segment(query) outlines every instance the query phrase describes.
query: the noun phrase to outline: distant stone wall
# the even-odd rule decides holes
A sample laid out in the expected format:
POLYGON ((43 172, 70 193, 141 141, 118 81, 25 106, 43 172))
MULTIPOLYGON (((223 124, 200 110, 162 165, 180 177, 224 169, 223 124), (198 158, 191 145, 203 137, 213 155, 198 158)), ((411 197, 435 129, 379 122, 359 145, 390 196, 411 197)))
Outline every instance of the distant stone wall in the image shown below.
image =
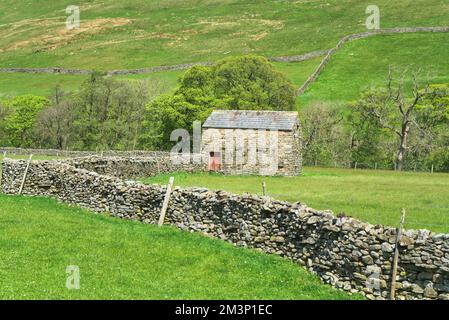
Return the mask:
POLYGON ((190 155, 173 158, 168 154, 158 154, 160 155, 149 157, 106 157, 101 157, 97 156, 77 158, 70 159, 62 162, 71 165, 76 168, 83 169, 105 175, 113 176, 125 179, 143 177, 148 177, 160 174, 176 172, 199 172, 207 170, 204 162, 198 163, 193 162, 193 156, 190 155))
MULTIPOLYGON (((370 299, 384 299, 388 297, 390 284, 395 234, 395 229, 378 225, 371 225, 348 217, 336 217, 330 212, 318 211, 299 203, 293 204, 255 195, 237 195, 219 191, 211 191, 203 188, 183 189, 175 187, 171 197, 165 222, 186 231, 197 231, 245 247, 250 247, 267 253, 280 255, 305 266, 320 277, 324 282, 349 292, 360 292, 370 299)), ((105 175, 79 168, 64 161, 32 161, 23 194, 34 196, 48 196, 98 212, 107 212, 116 217, 151 223, 157 223, 165 192, 165 186, 145 185, 134 182, 126 182, 116 177, 105 175)), ((402 299, 449 299, 449 234, 434 234, 426 230, 416 231, 405 231, 400 242, 400 253, 397 288, 397 298, 402 299)), ((27 161, 5 159, 3 165, 2 191, 8 194, 17 194, 27 161)), ((92 165, 74 164, 88 169, 92 165)))
POLYGON ((328 63, 333 55, 345 44, 350 41, 366 38, 377 35, 386 34, 418 33, 420 32, 431 33, 445 33, 449 32, 449 26, 443 27, 406 27, 383 29, 371 31, 348 35, 339 40, 339 41, 335 47, 327 51, 327 52, 318 67, 296 92, 297 96, 303 94, 310 86, 317 79, 328 63))
POLYGON ((3 155, 6 151, 6 155, 29 155, 31 154, 39 156, 71 157, 101 156, 110 157, 108 156, 145 157, 152 157, 156 156, 161 157, 169 156, 169 152, 163 151, 147 151, 143 150, 125 151, 117 151, 113 150, 101 151, 80 151, 70 150, 48 149, 19 148, 11 147, 0 147, 0 155, 3 155))

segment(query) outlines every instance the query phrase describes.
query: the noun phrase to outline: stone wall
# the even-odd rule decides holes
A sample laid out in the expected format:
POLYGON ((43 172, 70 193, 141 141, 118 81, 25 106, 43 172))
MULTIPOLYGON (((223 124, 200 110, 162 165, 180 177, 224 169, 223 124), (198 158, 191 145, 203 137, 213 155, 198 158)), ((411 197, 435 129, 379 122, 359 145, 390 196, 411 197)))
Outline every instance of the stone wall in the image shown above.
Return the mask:
POLYGON ((345 44, 350 41, 367 38, 373 36, 384 34, 391 34, 414 33, 445 33, 449 32, 449 26, 445 26, 443 27, 404 27, 384 29, 369 31, 355 34, 347 35, 340 39, 336 46, 328 50, 321 62, 315 71, 308 78, 301 87, 297 89, 296 94, 299 95, 303 94, 316 80, 322 72, 333 55, 345 44))
POLYGON ((176 157, 172 157, 168 154, 161 154, 151 157, 103 157, 97 156, 74 158, 60 162, 65 163, 79 169, 83 169, 105 175, 113 176, 125 179, 132 178, 147 177, 165 173, 180 172, 198 172, 206 170, 204 162, 198 163, 194 163, 192 159, 195 155, 189 155, 176 157))
MULTIPOLYGON (((384 299, 388 297, 394 247, 395 229, 383 226, 367 224, 348 217, 336 217, 330 212, 314 210, 301 203, 293 204, 255 195, 236 195, 220 191, 211 191, 203 188, 183 189, 175 187, 168 208, 166 223, 187 231, 197 231, 241 246, 254 248, 267 253, 280 255, 299 263, 318 275, 326 283, 350 292, 362 292, 368 299, 384 299)), ((165 191, 165 186, 140 184, 78 168, 64 161, 35 161, 31 163, 23 194, 28 195, 51 196, 67 203, 76 205, 98 212, 106 212, 116 217, 141 221, 145 223, 157 223, 165 191)), ((416 231, 409 230, 401 237, 397 293, 398 299, 449 299, 449 235, 432 233, 426 230, 416 231)), ((2 191, 8 194, 17 194, 27 161, 5 159, 3 167, 2 191)))
POLYGON ((161 157, 169 156, 169 152, 163 151, 147 151, 143 150, 125 151, 108 150, 104 151, 82 151, 70 150, 48 149, 19 148, 12 147, 0 147, 0 156, 6 152, 7 155, 29 155, 31 154, 39 156, 71 157, 101 156, 115 156, 138 157, 152 157, 156 156, 161 157))

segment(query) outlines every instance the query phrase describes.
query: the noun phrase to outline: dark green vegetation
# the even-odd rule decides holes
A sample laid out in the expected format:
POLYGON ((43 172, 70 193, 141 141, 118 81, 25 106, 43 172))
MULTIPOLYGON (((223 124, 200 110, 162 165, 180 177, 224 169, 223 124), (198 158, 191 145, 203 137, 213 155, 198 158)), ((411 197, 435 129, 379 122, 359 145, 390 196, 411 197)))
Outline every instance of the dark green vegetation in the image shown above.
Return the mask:
POLYGON ((173 131, 180 128, 188 129, 191 133, 194 120, 203 123, 214 109, 229 110, 266 110, 289 111, 295 109, 295 100, 294 87, 283 74, 277 71, 265 58, 253 56, 243 56, 220 60, 211 67, 195 66, 188 70, 179 80, 179 86, 173 94, 162 95, 147 105, 146 130, 146 144, 158 149, 170 149, 173 144, 170 140, 170 136, 173 131))
MULTIPOLYGON (((300 201, 316 209, 326 210, 330 209, 336 214, 343 213, 369 223, 397 226, 400 218, 401 209, 405 207, 407 211, 405 227, 409 229, 427 229, 437 232, 449 233, 449 174, 438 174, 365 170, 333 169, 306 167, 302 177, 267 177, 245 176, 228 176, 204 173, 192 174, 179 173, 174 175, 176 185, 184 187, 199 186, 217 190, 224 190, 240 194, 246 192, 262 194, 262 181, 266 182, 268 195, 274 198, 293 202, 300 201)), ((142 179, 146 183, 166 184, 168 180, 168 174, 142 179)))
POLYGON ((55 88, 49 100, 38 96, 19 96, 5 101, 0 107, 0 145, 87 150, 100 150, 171 149, 170 135, 173 130, 181 128, 190 129, 194 120, 204 121, 214 108, 226 109, 291 110, 295 108, 294 88, 284 75, 276 70, 265 58, 253 56, 225 58, 210 67, 196 66, 185 72, 179 80, 179 87, 172 93, 161 94, 168 91, 164 82, 153 79, 126 82, 107 77, 100 73, 94 73, 85 80, 76 93, 67 93, 59 86, 55 88))
MULTIPOLYGON (((57 86, 49 99, 31 95, 21 96, 6 100, 0 106, 0 145, 65 149, 92 150, 133 150, 137 149, 170 150, 174 142, 169 139, 175 129, 191 130, 194 120, 204 121, 213 109, 294 110, 294 92, 292 84, 264 58, 253 56, 245 56, 220 60, 211 67, 196 66, 190 69, 181 76, 176 91, 168 91, 165 83, 154 79, 148 80, 119 81, 96 72, 86 79, 76 93, 67 93, 57 86)), ((386 85, 364 90, 357 101, 343 104, 335 104, 328 102, 316 102, 301 111, 305 164, 311 165, 429 171, 449 171, 449 88, 447 84, 431 85, 426 75, 413 69, 409 70, 390 68, 386 85)))
POLYGON ((227 243, 180 231, 170 227, 158 227, 94 214, 78 209, 59 204, 54 200, 42 198, 31 198, 0 195, 0 276, 1 282, 0 299, 293 299, 355 299, 359 296, 349 296, 326 285, 297 265, 278 257, 265 255, 252 250, 237 248, 227 243), (80 290, 66 290, 66 268, 71 264, 80 268, 80 290))

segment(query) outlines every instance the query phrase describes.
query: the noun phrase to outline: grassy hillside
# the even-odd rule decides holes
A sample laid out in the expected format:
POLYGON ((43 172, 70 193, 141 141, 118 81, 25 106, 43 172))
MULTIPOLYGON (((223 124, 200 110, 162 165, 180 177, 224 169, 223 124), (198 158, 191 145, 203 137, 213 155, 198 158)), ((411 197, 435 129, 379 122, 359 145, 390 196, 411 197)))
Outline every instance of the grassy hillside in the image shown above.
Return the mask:
MULTIPOLYGON (((199 61, 213 61, 227 56, 251 53, 270 56, 299 54, 333 47, 342 36, 366 30, 364 23, 366 18, 365 9, 372 2, 363 0, 262 1, 236 0, 207 0, 117 1, 105 3, 98 0, 77 2, 81 10, 81 28, 74 31, 66 31, 65 26, 66 15, 65 8, 73 3, 67 0, 46 1, 36 0, 32 6, 26 1, 5 0, 0 3, 0 67, 42 67, 55 66, 103 70, 135 68, 199 61)), ((364 87, 379 83, 384 79, 388 65, 419 64, 441 74, 437 81, 445 81, 448 73, 447 59, 448 35, 415 34, 376 37, 353 42, 337 54, 316 84, 299 100, 302 105, 321 99, 337 101, 354 99, 364 87)), ((380 0, 375 3, 381 8, 381 28, 413 26, 440 26, 448 24, 449 4, 445 0, 395 1, 380 0)), ((77 76, 4 74, 0 75, 0 97, 24 93, 47 94, 58 82, 68 90, 74 90, 85 77, 77 76)), ((319 63, 319 58, 306 62, 276 65, 278 69, 286 73, 296 86, 301 85, 319 63)), ((158 77, 166 80, 170 89, 175 86, 177 77, 181 71, 138 76, 139 78, 158 77)))
POLYGON ((293 299, 340 299, 361 298, 357 296, 351 297, 326 285, 297 265, 281 258, 235 247, 227 243, 180 231, 170 227, 159 227, 97 215, 78 209, 59 204, 50 199, 0 195, 0 276, 1 282, 0 299, 293 299), (70 290, 66 288, 66 268, 70 265, 77 265, 80 271, 80 290, 70 290))
MULTIPOLYGON (((382 171, 315 168, 307 167, 301 177, 266 177, 244 176, 227 176, 216 174, 175 174, 175 184, 181 186, 202 186, 239 193, 248 192, 262 194, 262 181, 266 181, 268 194, 275 198, 292 202, 301 201, 316 209, 333 210, 335 214, 343 213, 370 223, 397 226, 399 221, 401 209, 406 207, 407 213, 405 226, 409 229, 428 229, 438 232, 449 233, 449 174, 422 173, 382 171)), ((142 179, 148 183, 167 183, 168 175, 142 179)))
POLYGON ((389 66, 403 70, 407 68, 412 70, 422 69, 422 80, 427 79, 435 83, 449 83, 449 33, 431 34, 419 33, 415 34, 381 35, 348 43, 339 51, 335 54, 318 79, 299 99, 301 106, 316 100, 324 100, 334 102, 342 102, 359 98, 361 91, 372 86, 385 85, 388 73, 389 66))
MULTIPOLYGON (((196 61, 213 60, 229 55, 252 53, 269 56, 276 55, 298 54, 332 47, 344 35, 365 30, 366 8, 372 2, 364 0, 294 1, 206 0, 173 0, 151 1, 139 0, 106 2, 97 0, 77 2, 81 10, 81 28, 69 33, 65 28, 65 8, 73 3, 68 0, 47 1, 43 0, 33 1, 33 6, 25 1, 1 1, 0 12, 0 66, 12 66, 31 67, 54 66, 107 69, 128 68, 196 61)), ((382 27, 447 25, 448 4, 445 0, 397 1, 380 0, 375 3, 381 8, 382 27)))

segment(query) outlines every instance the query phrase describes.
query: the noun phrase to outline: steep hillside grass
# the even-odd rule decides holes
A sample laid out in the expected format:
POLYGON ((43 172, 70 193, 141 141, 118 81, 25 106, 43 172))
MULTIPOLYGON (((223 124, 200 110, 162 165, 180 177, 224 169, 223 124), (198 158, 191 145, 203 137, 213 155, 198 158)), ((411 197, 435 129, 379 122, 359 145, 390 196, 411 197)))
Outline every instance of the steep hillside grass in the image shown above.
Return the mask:
MULTIPOLYGON (((0 98, 6 98, 29 93, 48 97, 54 93, 54 88, 58 85, 62 87, 65 92, 74 92, 78 90, 83 82, 89 77, 85 75, 72 75, 50 74, 36 74, 14 73, 0 73, 0 98)), ((181 76, 184 71, 166 71, 164 72, 158 72, 150 74, 131 75, 123 76, 114 76, 114 78, 122 80, 145 79, 152 81, 156 81, 161 82, 166 91, 171 91, 176 87, 179 76, 181 76)))
MULTIPOLYGON (((213 189, 225 190, 237 193, 248 192, 262 194, 262 181, 266 181, 268 194, 274 198, 292 202, 301 201, 316 209, 326 210, 331 209, 335 214, 342 213, 375 224, 383 224, 397 227, 399 221, 401 209, 406 207, 407 213, 405 226, 409 229, 428 229, 438 232, 449 233, 449 174, 437 174, 423 173, 341 169, 305 167, 303 176, 295 177, 228 176, 207 173, 189 174, 175 174, 175 185, 184 186, 203 186, 213 189)), ((167 174, 142 180, 147 183, 157 183, 166 184, 168 180, 167 174)))
POLYGON ((351 296, 325 285, 298 265, 276 256, 269 256, 252 250, 237 248, 225 242, 204 237, 200 235, 183 232, 170 227, 158 227, 104 216, 59 204, 50 199, 0 195, 0 299, 293 299, 354 299, 360 296, 351 296), (66 268, 70 265, 78 266, 80 271, 80 290, 67 290, 66 285, 66 268))
MULTIPOLYGON (((32 5, 23 1, 4 0, 0 5, 0 66, 40 67, 49 66, 108 69, 129 68, 197 61, 214 60, 231 55, 251 53, 268 56, 298 54, 332 47, 342 36, 365 30, 365 8, 373 2, 367 0, 283 1, 264 0, 255 2, 248 0, 173 0, 151 1, 142 0, 105 2, 100 0, 78 1, 81 11, 81 28, 69 33, 65 28, 65 8, 74 3, 68 0, 34 1, 32 5)), ((394 1, 380 0, 375 3, 381 8, 381 24, 382 28, 405 26, 434 26, 447 24, 448 4, 443 0, 414 1, 410 0, 394 1)))
MULTIPOLYGON (((364 23, 366 18, 365 9, 372 2, 363 0, 297 1, 202 0, 125 1, 121 0, 106 3, 98 0, 77 2, 81 10, 81 29, 69 33, 65 28, 65 8, 73 3, 67 0, 45 1, 35 1, 32 6, 25 2, 6 0, 0 3, 0 67, 40 67, 55 66, 103 70, 135 68, 199 61, 212 61, 229 56, 249 53, 271 56, 298 54, 332 48, 342 36, 366 30, 364 23)), ((384 79, 389 65, 414 65, 421 66, 434 72, 436 82, 446 82, 449 71, 446 58, 449 34, 413 34, 409 35, 380 36, 352 42, 336 55, 322 75, 306 94, 298 100, 301 107, 317 100, 344 101, 355 99, 362 89, 374 84, 379 85, 384 79)), ((439 26, 448 24, 449 4, 442 0, 413 1, 409 0, 395 1, 380 0, 375 3, 381 8, 381 28, 413 26, 439 26)), ((75 90, 85 77, 79 76, 7 74, 3 72, 0 76, 0 98, 27 93, 47 95, 56 84, 60 84, 68 91, 75 90)), ((275 65, 286 74, 298 88, 319 63, 320 58, 305 62, 275 65)), ((183 71, 176 71, 120 78, 160 78, 166 80, 169 90, 175 87, 177 78, 183 71)))
POLYGON ((324 100, 334 102, 343 102, 359 98, 361 91, 372 86, 385 85, 388 73, 389 66, 399 70, 422 70, 421 80, 429 80, 434 83, 449 83, 449 33, 436 34, 426 33, 412 34, 381 35, 348 43, 339 51, 335 54, 315 83, 299 99, 300 105, 305 105, 317 100, 324 100))

